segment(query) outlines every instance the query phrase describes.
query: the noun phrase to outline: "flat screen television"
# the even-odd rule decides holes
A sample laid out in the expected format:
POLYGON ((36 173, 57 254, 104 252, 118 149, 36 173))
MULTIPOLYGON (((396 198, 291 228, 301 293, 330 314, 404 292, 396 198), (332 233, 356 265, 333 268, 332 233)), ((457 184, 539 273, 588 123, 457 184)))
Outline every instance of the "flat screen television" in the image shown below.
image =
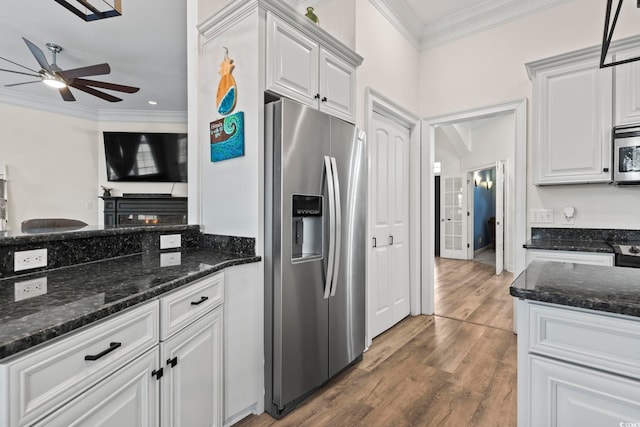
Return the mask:
POLYGON ((106 164, 108 181, 117 182, 187 182, 187 135, 183 133, 118 132, 103 132, 106 164))

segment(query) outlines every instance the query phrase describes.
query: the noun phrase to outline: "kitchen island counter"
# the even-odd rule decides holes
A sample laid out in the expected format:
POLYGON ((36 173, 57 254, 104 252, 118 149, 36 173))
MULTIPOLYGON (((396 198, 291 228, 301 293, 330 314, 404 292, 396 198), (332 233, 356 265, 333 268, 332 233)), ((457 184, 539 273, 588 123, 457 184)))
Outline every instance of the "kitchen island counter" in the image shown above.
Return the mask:
POLYGON ((612 313, 640 317, 640 269, 620 267, 610 267, 556 262, 534 261, 517 277, 510 287, 510 294, 518 298, 612 313))

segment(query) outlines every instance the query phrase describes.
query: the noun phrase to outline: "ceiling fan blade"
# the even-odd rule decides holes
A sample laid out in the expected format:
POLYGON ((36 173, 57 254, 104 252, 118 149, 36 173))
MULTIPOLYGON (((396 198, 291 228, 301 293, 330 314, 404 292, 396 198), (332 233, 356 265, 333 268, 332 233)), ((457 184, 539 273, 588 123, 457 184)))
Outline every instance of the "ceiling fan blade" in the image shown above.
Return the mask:
POLYGON ((87 86, 79 85, 74 84, 76 83, 71 83, 70 86, 87 93, 93 95, 110 102, 118 102, 122 100, 122 99, 97 90, 87 86))
POLYGON ((105 82, 98 81, 79 78, 73 80, 74 84, 97 87, 121 92, 130 93, 135 93, 139 91, 140 88, 123 85, 105 82))
POLYGON ((11 70, 5 69, 1 69, 0 67, 0 71, 10 72, 13 73, 30 76, 35 77, 40 77, 40 75, 38 74, 25 73, 23 72, 11 70))
POLYGON ((45 70, 51 73, 52 69, 47 61, 45 56, 41 49, 40 49, 34 44, 25 38, 23 36, 23 39, 27 45, 29 49, 41 67, 45 70))
POLYGON ((36 81, 32 81, 17 83, 4 85, 4 87, 9 87, 21 85, 34 83, 38 83, 42 81, 43 80, 38 80, 36 81))
POLYGON ((74 96, 72 94, 68 87, 64 87, 62 88, 58 88, 59 92, 64 100, 65 101, 74 101, 76 100, 74 96))
POLYGON ((70 81, 76 78, 81 77, 95 75, 109 74, 111 70, 109 64, 105 63, 90 66, 67 70, 60 71, 56 74, 59 74, 68 81, 70 81))
MULTIPOLYGON (((1 59, 13 64, 25 69, 33 72, 34 73, 38 73, 38 71, 32 69, 17 63, 6 58, 2 57, 0 57, 0 59, 1 59)), ((5 71, 10 71, 8 70, 7 70, 5 71)))

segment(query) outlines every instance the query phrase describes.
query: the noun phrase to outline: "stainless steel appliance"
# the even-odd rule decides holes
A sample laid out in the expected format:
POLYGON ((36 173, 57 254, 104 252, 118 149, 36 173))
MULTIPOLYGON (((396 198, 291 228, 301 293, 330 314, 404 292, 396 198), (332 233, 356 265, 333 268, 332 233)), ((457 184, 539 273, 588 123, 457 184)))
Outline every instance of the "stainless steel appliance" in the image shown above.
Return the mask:
POLYGON ((287 99, 282 99, 266 105, 265 127, 266 131, 265 263, 265 410, 277 419, 289 412, 301 401, 330 378, 361 357, 365 343, 366 162, 364 133, 351 124, 287 99))
POLYGON ((613 166, 613 179, 614 183, 620 185, 627 184, 640 184, 640 125, 627 125, 625 126, 618 126, 614 128, 613 135, 613 157, 614 161, 613 166))
POLYGON ((614 266, 640 268, 640 242, 626 242, 629 244, 612 244, 613 249, 615 254, 614 259, 614 266))

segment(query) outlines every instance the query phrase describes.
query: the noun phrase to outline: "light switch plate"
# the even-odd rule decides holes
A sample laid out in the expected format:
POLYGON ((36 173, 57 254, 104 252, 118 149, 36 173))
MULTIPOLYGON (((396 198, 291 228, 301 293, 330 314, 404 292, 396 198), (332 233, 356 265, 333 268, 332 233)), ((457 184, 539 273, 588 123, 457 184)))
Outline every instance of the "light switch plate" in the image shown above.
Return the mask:
POLYGON ((160 235, 160 249, 181 248, 181 234, 173 234, 171 235, 160 235))
POLYGON ((553 209, 531 209, 530 214, 530 223, 554 223, 553 213, 553 209))

